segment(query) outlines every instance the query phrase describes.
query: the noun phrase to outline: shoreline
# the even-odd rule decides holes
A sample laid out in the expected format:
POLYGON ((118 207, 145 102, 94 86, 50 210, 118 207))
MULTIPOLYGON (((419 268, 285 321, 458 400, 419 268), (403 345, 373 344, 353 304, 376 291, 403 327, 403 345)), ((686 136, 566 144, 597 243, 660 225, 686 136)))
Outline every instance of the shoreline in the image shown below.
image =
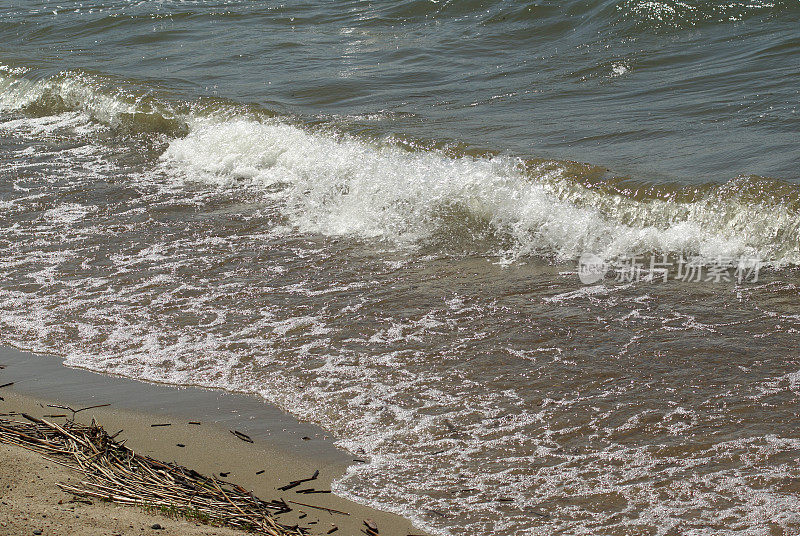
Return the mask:
MULTIPOLYGON (((312 530, 308 534, 326 534, 335 527, 334 534, 361 534, 364 520, 371 519, 379 527, 381 535, 425 535, 405 518, 356 503, 328 492, 331 482, 343 474, 356 457, 336 447, 320 428, 310 424, 298 422, 289 415, 253 397, 192 387, 178 387, 154 384, 64 367, 60 359, 0 347, 0 384, 15 383, 0 390, 0 413, 24 412, 36 417, 69 414, 67 410, 47 406, 57 405, 75 408, 111 404, 79 412, 75 421, 87 423, 94 419, 111 435, 122 429, 117 439, 136 452, 166 462, 174 462, 207 475, 219 475, 245 488, 264 500, 281 499, 296 503, 292 512, 280 515, 280 523, 297 524, 312 530), (323 493, 301 493, 303 486, 287 490, 277 489, 295 480, 309 477, 319 471, 313 487, 323 493), (254 441, 247 442, 231 432, 238 432, 254 441), (351 514, 347 516, 325 511, 326 508, 351 514)), ((32 523, 57 522, 70 496, 54 486, 31 493, 41 499, 25 498, 25 489, 32 485, 65 478, 69 470, 55 467, 38 454, 0 443, 2 456, 11 458, 13 473, 0 472, 0 489, 12 486, 0 507, 0 534, 20 534, 42 529, 32 523), (27 481, 10 483, 15 475, 36 475, 27 481), (22 489, 23 497, 14 502, 15 489, 22 489), (19 521, 19 514, 27 513, 27 521, 19 521)), ((172 519, 153 521, 157 516, 142 509, 96 503, 92 506, 73 503, 69 506, 85 511, 87 525, 79 525, 80 533, 91 534, 98 522, 111 517, 99 513, 92 517, 93 508, 116 513, 128 524, 114 528, 104 525, 98 534, 111 529, 116 534, 143 534, 156 522, 165 527, 180 526, 172 519)), ((208 526, 206 532, 190 532, 194 534, 238 534, 242 532, 208 526)), ((60 534, 69 526, 63 524, 50 534, 60 534)), ((51 417, 59 423, 64 417, 51 417)))

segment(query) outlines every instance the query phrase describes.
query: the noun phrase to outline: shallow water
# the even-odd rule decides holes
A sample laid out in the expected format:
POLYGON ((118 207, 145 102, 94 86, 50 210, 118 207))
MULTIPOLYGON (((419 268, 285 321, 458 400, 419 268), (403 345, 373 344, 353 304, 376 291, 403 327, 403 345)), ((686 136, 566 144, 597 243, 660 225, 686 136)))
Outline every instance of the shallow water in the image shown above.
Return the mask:
POLYGON ((254 393, 322 426, 370 463, 356 466, 337 485, 338 492, 406 515, 439 534, 769 534, 800 529, 797 493, 800 428, 797 416, 800 234, 798 175, 798 8, 796 2, 511 2, 269 3, 207 2, 13 3, 0 11, 0 343, 64 355, 70 365, 140 378, 254 393), (582 285, 575 264, 585 252, 615 264, 628 255, 668 255, 668 281, 614 281, 614 272, 595 284, 582 285), (738 281, 733 267, 716 281, 710 270, 723 259, 760 259, 762 270, 738 281), (699 258, 702 278, 677 277, 682 258, 699 258))

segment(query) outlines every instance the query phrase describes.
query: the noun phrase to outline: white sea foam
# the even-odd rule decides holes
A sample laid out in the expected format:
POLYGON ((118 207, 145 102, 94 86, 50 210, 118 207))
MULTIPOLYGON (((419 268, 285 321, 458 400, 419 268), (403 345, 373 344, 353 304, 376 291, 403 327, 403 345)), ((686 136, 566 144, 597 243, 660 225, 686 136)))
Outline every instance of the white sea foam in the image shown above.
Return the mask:
MULTIPOLYGON (((446 156, 436 151, 409 152, 389 142, 379 143, 305 129, 276 120, 254 119, 250 113, 231 107, 174 114, 172 106, 120 90, 102 90, 102 83, 83 74, 68 73, 37 82, 0 71, 0 110, 18 109, 40 101, 46 95, 57 96, 72 111, 41 120, 18 120, 28 128, 53 129, 67 122, 87 124, 85 119, 116 126, 123 116, 157 113, 188 125, 188 136, 173 139, 162 156, 163 165, 175 179, 213 183, 224 187, 255 186, 281 202, 282 211, 297 231, 328 235, 380 239, 402 247, 438 240, 448 243, 459 237, 469 243, 480 235, 499 239, 492 251, 508 258, 529 255, 544 255, 567 261, 589 251, 607 257, 650 251, 695 253, 709 258, 748 255, 779 262, 800 263, 800 219, 791 205, 739 194, 749 183, 745 177, 686 202, 663 196, 634 198, 581 185, 565 167, 551 162, 538 167, 524 166, 512 157, 479 158, 446 156)), ((2 127, 11 130, 17 126, 12 120, 2 127)))
POLYGON ((408 152, 390 144, 378 145, 347 137, 307 131, 278 121, 224 120, 203 119, 192 122, 188 137, 173 140, 161 159, 184 179, 209 182, 227 186, 238 183, 269 187, 282 202, 285 215, 302 232, 377 238, 405 246, 432 239, 444 226, 457 233, 457 227, 482 222, 514 243, 505 253, 513 256, 533 254, 554 255, 558 260, 570 259, 591 250, 607 257, 645 251, 698 253, 709 258, 744 255, 775 256, 797 261, 798 245, 786 242, 776 244, 770 240, 779 233, 797 235, 796 215, 785 206, 738 202, 736 198, 721 199, 714 195, 692 202, 653 199, 642 201, 592 191, 571 181, 564 168, 541 167, 524 173, 514 158, 451 158, 432 151, 408 152))

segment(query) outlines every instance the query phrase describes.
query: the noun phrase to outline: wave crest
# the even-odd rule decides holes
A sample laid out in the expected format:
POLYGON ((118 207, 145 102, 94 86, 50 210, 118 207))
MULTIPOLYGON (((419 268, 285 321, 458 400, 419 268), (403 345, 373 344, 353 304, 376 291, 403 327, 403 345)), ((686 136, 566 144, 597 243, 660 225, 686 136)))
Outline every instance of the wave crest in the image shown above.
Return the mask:
POLYGON ((154 97, 147 91, 126 88, 120 84, 81 72, 65 72, 40 80, 33 80, 19 75, 25 71, 21 68, 13 69, 5 66, 0 71, 0 111, 17 110, 30 115, 41 117, 56 115, 66 112, 82 112, 92 120, 113 128, 123 133, 160 133, 172 137, 181 136, 189 133, 184 116, 167 103, 154 97))
POLYGON ((162 156, 164 163, 184 178, 235 187, 243 184, 269 189, 280 202, 283 213, 301 232, 376 238, 404 246, 413 245, 482 243, 493 253, 507 256, 542 255, 565 261, 590 250, 607 257, 646 251, 699 254, 711 258, 718 256, 755 255, 784 262, 798 263, 798 188, 791 185, 754 177, 740 177, 726 184, 699 189, 680 187, 627 187, 607 181, 582 181, 566 163, 550 162, 531 163, 504 156, 485 158, 447 156, 438 151, 407 151, 389 142, 372 143, 342 135, 310 131, 278 121, 227 120, 223 121, 203 119, 192 122, 188 136, 173 141, 162 156))
POLYGON ((421 149, 398 140, 371 141, 324 129, 291 124, 265 109, 214 100, 175 103, 151 93, 121 88, 110 81, 80 73, 65 73, 34 81, 7 67, 0 70, 0 110, 42 116, 79 112, 119 133, 159 134, 166 142, 160 166, 174 178, 232 188, 255 189, 275 203, 282 216, 300 232, 381 240, 399 247, 432 247, 451 253, 479 253, 514 258, 533 254, 565 262, 590 251, 605 257, 651 252, 692 254, 706 257, 752 255, 778 263, 800 264, 800 190, 796 185, 759 177, 739 177, 723 184, 688 186, 640 184, 604 175, 591 166, 557 161, 527 161, 507 156, 476 156, 443 149, 421 149))

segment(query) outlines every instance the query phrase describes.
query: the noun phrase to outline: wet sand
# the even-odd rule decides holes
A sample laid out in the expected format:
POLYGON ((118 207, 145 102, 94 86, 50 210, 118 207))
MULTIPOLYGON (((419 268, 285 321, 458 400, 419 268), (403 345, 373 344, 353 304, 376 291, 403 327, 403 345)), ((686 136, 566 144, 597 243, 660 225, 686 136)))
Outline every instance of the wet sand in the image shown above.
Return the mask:
MULTIPOLYGON (((205 474, 214 474, 241 485, 263 499, 284 498, 296 509, 277 518, 284 524, 306 526, 311 534, 326 534, 335 527, 333 534, 359 535, 366 519, 374 520, 383 535, 424 534, 403 518, 348 501, 330 493, 301 494, 296 491, 309 487, 325 491, 356 457, 335 447, 320 428, 293 420, 290 416, 251 397, 200 389, 155 385, 63 367, 58 358, 39 356, 4 348, 0 352, 0 385, 14 381, 14 385, 0 389, 0 413, 25 412, 37 417, 70 412, 47 406, 52 403, 77 408, 99 404, 112 405, 79 412, 76 419, 88 423, 93 417, 111 433, 124 430, 117 438, 136 451, 166 462, 175 462, 205 474), (291 481, 311 477, 317 469, 320 476, 309 485, 283 491, 278 489, 291 481), (231 429, 252 436, 254 444, 236 438, 231 429), (349 513, 344 515, 302 505, 297 502, 349 513)), ((40 529, 43 534, 239 534, 232 530, 200 526, 190 522, 165 518, 137 508, 95 502, 91 505, 72 501, 72 496, 59 490, 55 483, 76 479, 78 475, 20 447, 0 446, 0 535, 32 534, 40 529), (157 523, 165 528, 161 531, 150 528, 157 523)))

